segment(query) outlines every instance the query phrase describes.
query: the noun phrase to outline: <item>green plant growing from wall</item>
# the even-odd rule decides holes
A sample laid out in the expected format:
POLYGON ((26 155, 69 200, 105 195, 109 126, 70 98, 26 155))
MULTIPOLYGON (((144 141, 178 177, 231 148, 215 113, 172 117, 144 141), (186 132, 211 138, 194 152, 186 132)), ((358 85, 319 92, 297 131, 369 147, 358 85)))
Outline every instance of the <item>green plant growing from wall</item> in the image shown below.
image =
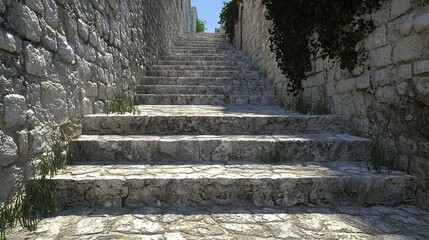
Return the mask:
POLYGON ((206 21, 201 20, 197 18, 196 23, 196 31, 197 33, 204 32, 207 30, 206 25, 206 21))
POLYGON ((16 185, 17 192, 14 197, 0 204, 0 239, 7 239, 5 233, 6 229, 14 228, 18 223, 24 228, 33 231, 37 228, 38 223, 41 219, 54 216, 57 211, 57 205, 55 199, 55 192, 49 182, 51 178, 57 174, 58 170, 63 168, 70 162, 75 162, 80 156, 79 147, 70 147, 70 139, 63 134, 57 127, 54 131, 61 132, 60 135, 46 152, 42 154, 38 162, 31 151, 28 155, 29 161, 32 165, 33 169, 32 174, 32 179, 27 186, 21 181, 16 185))
POLYGON ((116 113, 123 114, 128 113, 139 114, 139 112, 136 106, 135 105, 134 96, 135 92, 136 92, 134 87, 128 87, 130 88, 123 87, 119 87, 113 94, 113 99, 111 100, 107 100, 104 105, 103 112, 107 114, 116 113))

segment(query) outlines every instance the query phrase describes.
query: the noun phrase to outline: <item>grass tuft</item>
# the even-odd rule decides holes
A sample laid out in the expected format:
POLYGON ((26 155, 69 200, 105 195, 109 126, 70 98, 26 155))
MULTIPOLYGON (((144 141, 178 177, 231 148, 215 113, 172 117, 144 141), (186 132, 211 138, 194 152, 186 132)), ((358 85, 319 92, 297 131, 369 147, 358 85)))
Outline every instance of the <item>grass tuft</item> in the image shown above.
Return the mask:
POLYGON ((301 114, 322 115, 326 115, 331 113, 325 101, 322 100, 317 102, 316 104, 312 105, 310 100, 309 99, 302 96, 300 96, 293 100, 285 101, 284 105, 286 109, 291 111, 295 111, 301 114))
POLYGON ((277 142, 273 145, 269 145, 268 147, 262 148, 262 150, 258 153, 258 157, 262 162, 267 163, 271 163, 278 164, 288 162, 290 161, 290 158, 284 153, 282 144, 278 142, 277 142))
POLYGON ((371 158, 367 163, 368 170, 374 170, 378 173, 382 172, 383 167, 386 167, 389 175, 392 172, 393 164, 395 157, 395 155, 391 152, 387 151, 379 142, 376 142, 373 147, 371 154, 371 158))

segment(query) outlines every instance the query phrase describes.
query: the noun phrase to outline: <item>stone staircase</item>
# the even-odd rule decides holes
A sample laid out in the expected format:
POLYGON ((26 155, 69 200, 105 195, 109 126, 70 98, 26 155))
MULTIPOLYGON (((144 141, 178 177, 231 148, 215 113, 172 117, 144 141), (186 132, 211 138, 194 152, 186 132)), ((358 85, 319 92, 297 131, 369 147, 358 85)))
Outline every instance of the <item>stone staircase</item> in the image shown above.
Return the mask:
POLYGON ((188 214, 196 213, 209 215, 220 208, 241 210, 252 209, 287 209, 298 206, 310 209, 315 206, 332 207, 356 207, 363 213, 367 207, 378 205, 395 206, 403 204, 413 204, 415 199, 416 182, 414 177, 397 171, 379 174, 367 169, 366 161, 370 158, 371 142, 367 139, 348 134, 349 129, 348 122, 338 116, 330 115, 321 116, 303 115, 287 112, 277 106, 273 84, 249 65, 247 57, 224 41, 222 35, 212 34, 191 34, 182 36, 170 53, 161 60, 143 77, 135 98, 140 115, 97 114, 84 116, 84 135, 71 143, 80 146, 83 158, 76 165, 68 167, 52 179, 60 205, 64 207, 129 207, 182 210, 191 207, 188 214), (266 164, 261 162, 261 157, 274 149, 280 149, 287 162, 283 164, 266 164))

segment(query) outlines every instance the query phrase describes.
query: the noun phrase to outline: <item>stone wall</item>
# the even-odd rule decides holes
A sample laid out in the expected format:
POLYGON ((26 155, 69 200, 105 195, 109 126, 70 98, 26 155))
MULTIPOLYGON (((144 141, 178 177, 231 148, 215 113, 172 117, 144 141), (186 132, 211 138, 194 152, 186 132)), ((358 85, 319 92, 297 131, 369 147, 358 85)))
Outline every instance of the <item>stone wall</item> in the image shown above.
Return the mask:
MULTIPOLYGON (((411 0, 386 0, 379 11, 372 14, 376 27, 375 31, 367 38, 361 42, 368 52, 368 58, 363 67, 359 67, 351 72, 341 70, 336 62, 325 62, 321 59, 313 60, 313 70, 303 82, 304 90, 303 95, 315 101, 326 100, 332 112, 349 118, 353 129, 358 134, 368 136, 394 153, 395 157, 395 168, 405 171, 417 176, 418 180, 417 205, 425 209, 429 209, 429 144, 429 5, 423 5, 411 0)), ((275 80, 277 95, 284 100, 289 98, 285 88, 287 80, 282 74, 276 63, 274 54, 269 51, 269 35, 268 30, 271 24, 264 17, 266 9, 262 6, 260 0, 254 1, 244 1, 242 12, 242 28, 239 20, 236 29, 235 45, 244 49, 251 57, 255 65, 264 71, 275 80)))
POLYGON ((14 184, 25 178, 25 170, 29 168, 27 160, 29 152, 37 156, 48 148, 60 126, 71 138, 80 135, 80 121, 83 115, 101 112, 106 99, 111 99, 117 89, 136 82, 146 69, 162 54, 168 51, 182 30, 189 28, 188 23, 182 19, 185 14, 180 5, 180 0, 143 0, 135 1, 101 0, 0 0, 0 180, 0 202, 9 195, 14 184))

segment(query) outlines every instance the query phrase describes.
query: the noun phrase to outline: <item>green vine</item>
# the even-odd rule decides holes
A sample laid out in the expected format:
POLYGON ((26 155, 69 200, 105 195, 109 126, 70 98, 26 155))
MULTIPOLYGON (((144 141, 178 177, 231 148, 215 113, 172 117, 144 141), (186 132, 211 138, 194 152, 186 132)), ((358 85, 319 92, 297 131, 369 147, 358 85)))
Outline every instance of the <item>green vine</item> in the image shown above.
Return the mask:
MULTIPOLYGON (((338 0, 262 0, 262 4, 267 8, 266 18, 274 23, 270 29, 270 50, 275 53, 278 66, 289 79, 287 90, 297 96, 302 89, 301 81, 306 78, 306 73, 312 69, 311 60, 319 56, 325 59, 335 59, 339 61, 342 69, 352 70, 361 62, 359 58, 362 48, 356 49, 357 43, 366 37, 374 28, 373 20, 364 17, 377 10, 381 6, 382 0, 352 0, 348 1, 338 0)), ((220 16, 227 32, 234 31, 234 26, 238 19, 238 8, 232 7, 238 4, 239 0, 226 4, 220 16)))
POLYGON ((229 40, 232 44, 233 43, 235 36, 235 26, 238 20, 239 16, 239 4, 244 0, 230 0, 232 1, 225 3, 224 1, 224 6, 221 12, 219 24, 221 24, 225 29, 225 33, 229 36, 229 40))

